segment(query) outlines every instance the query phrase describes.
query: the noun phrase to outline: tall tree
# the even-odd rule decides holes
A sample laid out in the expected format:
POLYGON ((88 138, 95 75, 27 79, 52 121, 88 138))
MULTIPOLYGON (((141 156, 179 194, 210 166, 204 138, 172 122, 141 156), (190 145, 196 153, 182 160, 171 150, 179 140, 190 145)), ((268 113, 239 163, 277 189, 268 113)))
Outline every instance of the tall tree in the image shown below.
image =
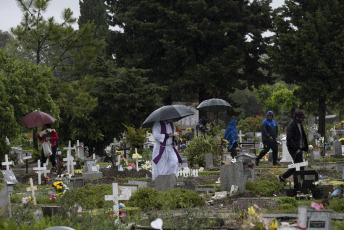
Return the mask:
POLYGON ((298 97, 305 103, 312 100, 318 104, 319 126, 318 132, 325 137, 325 118, 327 105, 330 101, 339 103, 344 94, 340 93, 344 90, 344 55, 344 18, 341 16, 344 9, 344 2, 336 0, 323 1, 319 0, 286 0, 285 5, 277 9, 274 18, 274 26, 273 31, 275 34, 272 38, 273 45, 270 54, 273 65, 277 71, 285 76, 286 82, 298 84, 302 89, 298 91, 298 97))
MULTIPOLYGON (((50 68, 38 66, 29 62, 17 60, 5 54, 0 49, 0 72, 1 82, 5 87, 5 92, 7 96, 2 99, 4 99, 3 103, 9 102, 11 106, 7 108, 6 113, 10 113, 12 106, 14 110, 13 116, 16 122, 16 125, 8 121, 8 126, 6 131, 3 129, 4 133, 11 132, 8 130, 14 130, 16 134, 24 126, 19 126, 21 119, 27 114, 37 109, 48 113, 58 118, 59 110, 55 103, 50 96, 50 91, 53 77, 50 68)), ((34 139, 34 147, 38 150, 37 139, 34 139)), ((37 129, 33 128, 33 136, 35 136, 37 129)), ((9 116, 8 119, 4 119, 3 121, 10 120, 12 116, 9 116)))
POLYGON ((121 29, 113 32, 113 52, 116 58, 116 63, 120 66, 150 70, 148 77, 153 82, 167 86, 169 90, 164 96, 166 104, 176 100, 203 100, 212 97, 220 97, 237 87, 245 87, 243 83, 264 82, 268 79, 257 70, 265 67, 264 63, 259 61, 260 57, 265 51, 266 42, 261 34, 270 27, 269 8, 270 0, 253 1, 250 5, 248 0, 225 0, 221 1, 189 0, 158 1, 144 0, 107 0, 106 2, 112 15, 110 25, 121 29), (248 81, 239 81, 239 79, 248 81))
POLYGON ((11 32, 15 37, 14 43, 11 48, 19 52, 18 58, 30 60, 35 60, 35 64, 49 65, 54 71, 56 76, 70 80, 72 75, 78 75, 77 71, 85 66, 89 66, 97 55, 101 52, 104 42, 93 38, 95 26, 90 23, 86 23, 78 30, 73 29, 71 25, 77 21, 73 16, 73 12, 68 8, 62 12, 63 23, 57 23, 53 16, 45 20, 42 14, 46 11, 51 0, 16 0, 24 16, 20 24, 15 28, 11 28, 11 32))

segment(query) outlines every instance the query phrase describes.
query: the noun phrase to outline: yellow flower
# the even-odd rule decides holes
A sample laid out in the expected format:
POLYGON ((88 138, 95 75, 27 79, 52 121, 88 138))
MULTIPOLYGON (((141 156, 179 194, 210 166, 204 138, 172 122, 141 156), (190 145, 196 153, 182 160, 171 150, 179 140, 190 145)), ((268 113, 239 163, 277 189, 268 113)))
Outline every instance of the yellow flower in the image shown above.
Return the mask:
POLYGON ((78 174, 82 174, 82 171, 80 170, 76 170, 77 175, 78 174))
POLYGON ((248 214, 251 215, 256 215, 256 213, 253 206, 252 206, 248 208, 248 214))
POLYGON ((152 136, 152 133, 148 133, 149 136, 152 136))
POLYGON ((186 128, 186 131, 191 131, 191 128, 186 128))
POLYGON ((275 219, 273 219, 268 225, 268 229, 271 230, 277 230, 278 228, 278 221, 275 219))
POLYGON ((121 151, 116 151, 117 154, 121 154, 123 152, 121 151))

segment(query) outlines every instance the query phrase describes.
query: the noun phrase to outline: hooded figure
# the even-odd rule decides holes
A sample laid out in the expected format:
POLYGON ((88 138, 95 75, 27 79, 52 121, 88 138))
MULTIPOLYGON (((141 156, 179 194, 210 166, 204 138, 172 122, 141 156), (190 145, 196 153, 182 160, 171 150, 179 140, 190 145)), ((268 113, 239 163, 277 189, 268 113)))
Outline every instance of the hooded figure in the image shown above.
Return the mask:
POLYGON ((238 155, 237 154, 236 148, 238 145, 238 134, 236 124, 237 126, 238 121, 234 119, 229 123, 229 124, 226 129, 225 134, 223 138, 224 139, 228 141, 228 149, 231 153, 232 158, 233 158, 238 155))
POLYGON ((278 155, 278 146, 277 141, 278 129, 277 124, 275 120, 273 120, 273 113, 272 111, 268 111, 266 117, 266 118, 262 123, 262 140, 264 147, 257 158, 256 159, 256 163, 257 167, 259 165, 259 161, 270 149, 272 150, 273 160, 273 165, 279 165, 277 161, 278 155))

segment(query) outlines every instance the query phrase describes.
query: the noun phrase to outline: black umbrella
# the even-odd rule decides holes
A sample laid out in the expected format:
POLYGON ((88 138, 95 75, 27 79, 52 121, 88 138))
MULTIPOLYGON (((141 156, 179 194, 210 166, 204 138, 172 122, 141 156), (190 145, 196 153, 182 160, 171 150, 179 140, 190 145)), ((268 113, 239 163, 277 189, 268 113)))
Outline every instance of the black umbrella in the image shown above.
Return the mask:
POLYGON ((160 108, 152 112, 146 119, 143 123, 142 126, 144 127, 148 127, 152 126, 155 122, 160 121, 169 120, 173 121, 177 121, 181 119, 194 114, 194 112, 187 107, 182 105, 168 105, 160 108))
POLYGON ((212 112, 219 112, 223 111, 228 110, 231 106, 228 102, 222 99, 217 98, 213 98, 211 99, 205 100, 198 105, 197 108, 199 111, 212 112))

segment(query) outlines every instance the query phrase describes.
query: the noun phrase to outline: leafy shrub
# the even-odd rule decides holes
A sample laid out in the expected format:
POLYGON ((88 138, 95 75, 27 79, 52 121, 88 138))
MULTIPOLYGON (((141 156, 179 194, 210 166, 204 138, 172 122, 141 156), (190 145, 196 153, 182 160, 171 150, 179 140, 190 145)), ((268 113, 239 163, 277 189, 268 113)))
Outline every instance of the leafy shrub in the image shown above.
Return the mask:
POLYGON ((330 200, 330 204, 327 206, 326 207, 327 209, 331 209, 336 212, 340 213, 343 212, 344 208, 344 199, 338 198, 334 198, 330 200))
POLYGON ((255 181, 247 181, 246 184, 246 189, 247 189, 251 192, 256 194, 260 194, 264 196, 270 196, 274 193, 277 193, 284 189, 284 185, 276 178, 278 177, 269 174, 265 176, 260 178, 255 181))
POLYGON ((255 117, 248 117, 244 119, 239 121, 237 127, 237 129, 242 131, 242 133, 251 132, 261 132, 261 124, 265 118, 266 117, 256 115, 255 117))
POLYGON ((278 200, 278 204, 279 204, 278 208, 279 212, 297 212, 298 203, 297 200, 293 197, 279 197, 278 200))
POLYGON ((78 204, 84 208, 88 209, 95 208, 103 208, 105 203, 105 195, 113 194, 112 193, 112 186, 107 184, 101 185, 97 185, 87 184, 86 186, 81 188, 77 188, 67 191, 63 196, 61 200, 62 202, 67 203, 71 202, 75 204, 77 203, 78 204))
POLYGON ((214 154, 214 160, 216 160, 216 156, 219 156, 222 152, 222 148, 217 145, 221 143, 221 137, 218 137, 201 136, 197 137, 194 137, 188 144, 186 149, 183 153, 187 156, 187 160, 191 167, 196 164, 200 166, 205 166, 205 154, 210 153, 214 154))
POLYGON ((203 198, 199 196, 197 192, 189 190, 183 189, 171 189, 164 191, 159 191, 154 188, 145 187, 141 188, 131 196, 130 200, 127 203, 128 206, 135 207, 139 207, 143 210, 158 210, 167 209, 186 208, 199 206, 203 205, 203 198))

